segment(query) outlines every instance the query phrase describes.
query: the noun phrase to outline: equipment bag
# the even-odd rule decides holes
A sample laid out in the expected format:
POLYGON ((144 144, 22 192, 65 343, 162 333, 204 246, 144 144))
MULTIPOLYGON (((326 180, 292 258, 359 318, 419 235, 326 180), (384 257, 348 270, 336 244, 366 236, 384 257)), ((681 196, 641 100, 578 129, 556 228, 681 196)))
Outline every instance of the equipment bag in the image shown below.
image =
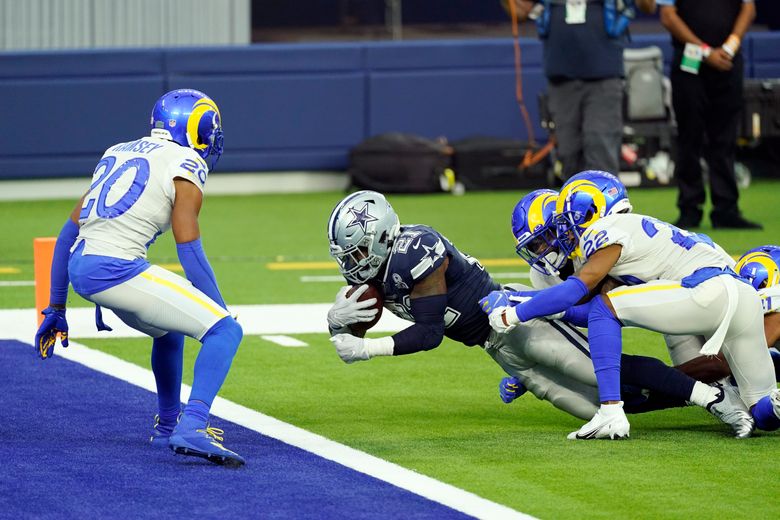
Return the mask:
POLYGON ((739 126, 738 136, 753 141, 768 138, 780 137, 780 79, 745 79, 744 84, 744 108, 739 126))
POLYGON ((352 186, 361 189, 370 189, 385 193, 428 193, 446 190, 452 183, 451 162, 452 150, 447 144, 411 134, 397 133, 387 133, 374 136, 363 141, 350 151, 350 165, 348 171, 352 186))
POLYGON ((451 143, 454 150, 453 167, 457 180, 463 184, 466 190, 491 190, 539 188, 548 186, 549 155, 541 153, 535 163, 526 165, 528 153, 530 149, 526 141, 479 136, 465 139, 451 143))

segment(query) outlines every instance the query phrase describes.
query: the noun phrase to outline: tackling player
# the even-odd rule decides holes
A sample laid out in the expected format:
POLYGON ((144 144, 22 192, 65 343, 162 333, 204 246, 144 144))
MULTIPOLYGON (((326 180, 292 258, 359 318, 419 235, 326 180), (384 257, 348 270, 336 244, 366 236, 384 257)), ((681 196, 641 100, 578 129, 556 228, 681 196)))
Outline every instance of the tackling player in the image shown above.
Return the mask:
POLYGON ((88 191, 79 201, 57 238, 52 268, 50 304, 34 341, 41 359, 50 358, 59 332, 63 347, 67 347, 66 301, 69 282, 78 294, 97 305, 96 320, 99 330, 110 330, 102 321, 100 306, 111 309, 124 323, 153 337, 151 363, 157 386, 159 410, 150 440, 153 445, 167 446, 177 453, 205 458, 218 464, 243 465, 245 459, 221 445, 223 431, 208 426, 209 409, 228 372, 242 337, 242 328, 229 314, 202 246, 198 221, 207 176, 223 152, 223 135, 219 108, 208 96, 196 90, 184 89, 170 91, 158 100, 152 111, 150 136, 109 147, 97 165, 88 191), (149 245, 171 227, 186 279, 146 261, 149 245), (182 414, 180 407, 184 335, 200 340, 202 345, 195 364, 191 396, 182 414))
POLYGON ((732 259, 706 236, 690 233, 647 216, 632 214, 607 215, 608 202, 601 188, 586 178, 565 184, 556 204, 557 243, 565 254, 585 258, 583 269, 560 285, 538 292, 531 300, 516 306, 493 309, 490 316, 491 323, 498 332, 530 319, 563 311, 583 300, 609 275, 632 287, 621 287, 593 298, 588 313, 588 329, 602 405, 591 421, 572 434, 573 438, 621 438, 629 436, 630 427, 620 400, 621 326, 631 325, 670 334, 704 335, 707 339, 701 354, 716 355, 721 347, 738 383, 742 397, 760 428, 770 430, 780 428, 780 393, 776 387, 769 353, 764 345, 760 302, 755 292, 737 277, 732 259))
MULTIPOLYGON (((481 345, 508 374, 520 377, 535 395, 578 417, 591 417, 598 408, 596 381, 586 338, 578 329, 560 321, 535 320, 505 335, 492 331, 477 301, 500 287, 475 259, 462 253, 434 229, 421 225, 401 225, 391 206, 380 193, 361 191, 348 196, 335 206, 328 224, 330 252, 346 279, 352 284, 379 283, 383 288, 385 307, 398 316, 415 323, 392 336, 373 339, 358 338, 350 332, 349 324, 371 320, 376 311, 366 309, 374 304, 375 300, 357 301, 360 288, 349 299, 342 288, 328 314, 328 323, 337 352, 343 361, 350 363, 379 356, 404 355, 436 348, 445 336, 469 346, 481 345)), ((623 383, 667 394, 660 401, 682 405, 685 400, 691 400, 730 424, 740 424, 748 416, 738 398, 722 389, 699 383, 657 360, 640 356, 624 356, 623 383)), ((635 410, 651 409, 653 404, 635 410)))

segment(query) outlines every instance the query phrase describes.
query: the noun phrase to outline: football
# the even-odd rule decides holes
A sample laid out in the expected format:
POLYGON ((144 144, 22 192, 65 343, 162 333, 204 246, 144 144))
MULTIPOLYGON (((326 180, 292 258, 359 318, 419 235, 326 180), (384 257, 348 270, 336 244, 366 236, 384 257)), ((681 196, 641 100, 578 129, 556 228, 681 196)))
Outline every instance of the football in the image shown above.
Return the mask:
MULTIPOLYGON (((348 326, 355 335, 361 337, 365 335, 366 331, 373 327, 378 322, 382 315, 384 298, 381 290, 375 284, 369 284, 369 288, 359 297, 358 301, 362 301, 373 298, 376 298, 376 303, 371 307, 379 310, 371 322, 359 322, 348 326)), ((356 285, 351 287, 346 294, 348 298, 360 285, 356 285)))

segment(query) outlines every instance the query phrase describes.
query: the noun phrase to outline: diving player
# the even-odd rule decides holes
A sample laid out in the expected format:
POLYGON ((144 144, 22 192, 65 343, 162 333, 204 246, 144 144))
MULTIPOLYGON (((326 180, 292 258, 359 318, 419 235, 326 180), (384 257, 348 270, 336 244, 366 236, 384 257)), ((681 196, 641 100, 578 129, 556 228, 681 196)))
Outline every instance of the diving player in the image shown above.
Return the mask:
MULTIPOLYGON (((411 354, 437 347, 445 336, 469 346, 481 345, 508 374, 520 377, 533 394, 578 417, 589 418, 598 408, 596 384, 586 338, 578 329, 560 321, 535 320, 506 334, 494 333, 477 301, 500 287, 476 260, 460 252, 445 238, 433 229, 422 225, 400 225, 397 215, 382 194, 370 191, 361 191, 348 196, 336 205, 327 224, 330 252, 346 279, 353 284, 380 283, 385 296, 384 306, 398 316, 415 323, 392 336, 365 340, 352 334, 349 325, 371 320, 375 312, 367 309, 375 303, 373 299, 357 301, 362 289, 357 289, 349 299, 342 288, 328 314, 328 324, 338 355, 347 363, 383 356, 411 354)), ((640 356, 624 356, 623 383, 668 394, 680 405, 687 399, 704 407, 723 421, 732 424, 743 421, 745 415, 738 398, 721 389, 697 382, 657 360, 640 356)))
POLYGON ((216 464, 243 465, 245 459, 221 445, 223 431, 208 426, 210 407, 226 376, 243 335, 242 328, 227 310, 201 243, 198 221, 208 171, 214 167, 224 148, 220 111, 214 101, 200 91, 181 89, 166 93, 155 104, 152 112, 150 136, 109 147, 95 168, 91 185, 74 209, 58 236, 52 265, 50 304, 34 341, 41 359, 50 358, 59 332, 63 347, 67 347, 66 301, 69 281, 77 293, 97 305, 96 318, 99 330, 104 330, 100 307, 112 309, 123 322, 153 338, 151 362, 157 386, 159 410, 150 440, 153 445, 167 446, 174 452, 208 459, 216 464), (147 248, 170 227, 176 240, 178 256, 187 278, 183 278, 147 261, 147 248), (180 407, 184 335, 200 340, 202 345, 195 364, 191 396, 182 414, 180 407))
POLYGON ((764 345, 760 302, 755 292, 737 277, 732 259, 707 237, 687 232, 647 216, 632 214, 607 215, 608 201, 596 184, 584 178, 565 184, 556 204, 555 219, 557 243, 565 255, 577 254, 585 259, 583 268, 560 285, 538 292, 528 301, 515 306, 493 309, 489 318, 495 330, 502 331, 527 320, 563 311, 583 300, 609 275, 632 287, 621 287, 594 297, 588 313, 588 329, 602 406, 592 419, 570 438, 627 438, 630 428, 620 400, 620 370, 621 326, 631 325, 671 334, 703 335, 708 339, 700 353, 707 355, 717 354, 721 347, 738 383, 742 397, 760 428, 770 430, 780 428, 780 393, 776 388, 768 352, 764 345))

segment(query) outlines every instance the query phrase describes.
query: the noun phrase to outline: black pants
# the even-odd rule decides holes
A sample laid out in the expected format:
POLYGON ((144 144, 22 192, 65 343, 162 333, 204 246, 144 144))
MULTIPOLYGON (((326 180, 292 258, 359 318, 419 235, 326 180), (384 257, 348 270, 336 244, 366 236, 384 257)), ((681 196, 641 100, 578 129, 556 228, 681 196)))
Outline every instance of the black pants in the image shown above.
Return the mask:
POLYGON ((737 126, 743 102, 743 63, 741 55, 735 56, 733 68, 727 72, 721 72, 703 63, 697 75, 681 71, 679 67, 681 51, 676 49, 671 71, 672 97, 678 128, 678 155, 675 172, 679 187, 678 206, 682 214, 701 218, 705 195, 700 160, 703 156, 709 167, 709 182, 714 215, 738 214, 738 191, 734 171, 737 126))

